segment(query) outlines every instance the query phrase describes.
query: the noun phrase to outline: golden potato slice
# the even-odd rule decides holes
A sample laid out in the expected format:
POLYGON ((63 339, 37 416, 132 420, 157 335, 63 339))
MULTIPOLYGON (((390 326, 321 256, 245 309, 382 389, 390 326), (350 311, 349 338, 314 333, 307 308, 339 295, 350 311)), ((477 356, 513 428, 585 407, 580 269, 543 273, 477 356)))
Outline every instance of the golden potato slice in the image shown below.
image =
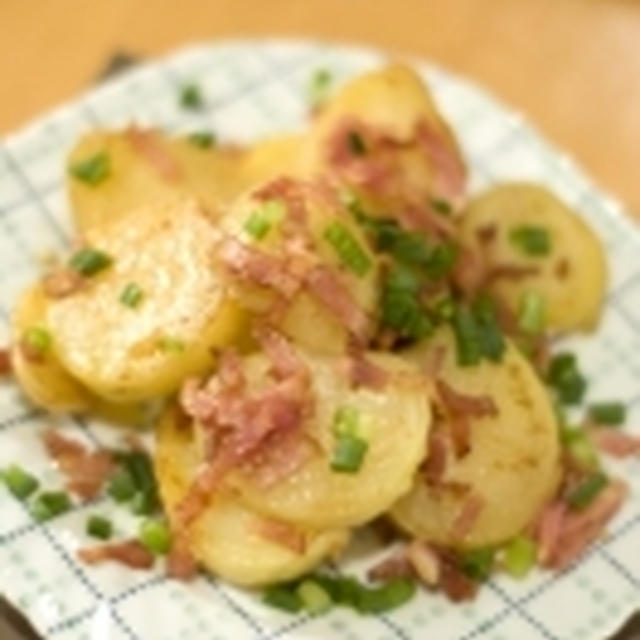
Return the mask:
POLYGON ((24 292, 17 303, 12 320, 12 338, 11 356, 13 371, 22 390, 33 403, 52 412, 82 412, 88 410, 94 399, 87 389, 63 368, 57 356, 55 341, 40 360, 28 359, 25 355, 20 343, 25 331, 33 327, 49 330, 46 324, 46 313, 48 301, 41 286, 37 284, 24 292))
POLYGON ((270 137, 260 141, 247 149, 240 163, 241 178, 243 190, 267 181, 284 172, 289 175, 296 172, 299 162, 299 158, 304 140, 304 136, 300 134, 290 134, 270 137))
MULTIPOLYGON (((255 586, 288 580, 304 574, 329 556, 336 556, 348 542, 349 536, 347 530, 334 530, 320 531, 298 530, 306 541, 306 548, 298 552, 270 540, 260 533, 264 519, 238 503, 231 493, 216 494, 204 512, 192 526, 190 533, 191 553, 209 571, 231 582, 245 586, 255 586)), ((177 424, 175 411, 168 411, 161 421, 157 434, 155 457, 155 468, 162 500, 171 519, 173 509, 183 498, 199 464, 197 449, 192 432, 189 428, 177 424)))
MULTIPOLYGON (((430 405, 424 378, 416 373, 416 368, 390 354, 368 354, 371 361, 389 374, 385 388, 378 390, 362 387, 353 389, 336 359, 318 356, 304 355, 300 352, 311 374, 314 411, 303 426, 305 436, 315 452, 294 472, 267 488, 250 472, 235 471, 225 482, 238 489, 243 504, 263 515, 314 528, 343 528, 361 524, 382 513, 400 496, 410 489, 414 472, 426 454, 426 439, 430 424, 430 405), (335 432, 334 418, 338 410, 347 408, 358 416, 356 434, 368 444, 360 469, 353 473, 334 471, 331 464, 339 437, 335 432)), ((250 382, 265 380, 270 364, 263 354, 256 354, 244 360, 244 370, 250 382)))
MULTIPOLYGON (((286 310, 278 320, 279 328, 296 343, 318 352, 340 354, 344 352, 350 329, 366 337, 373 329, 373 319, 377 312, 380 268, 379 260, 371 251, 362 230, 345 209, 334 192, 325 190, 318 184, 286 178, 280 178, 290 182, 289 193, 295 192, 306 212, 303 232, 299 234, 295 256, 291 252, 292 238, 286 228, 291 225, 296 214, 286 194, 266 201, 251 193, 240 199, 220 222, 220 229, 241 246, 279 261, 292 256, 302 269, 319 267, 330 270, 332 282, 336 285, 335 298, 340 295, 339 286, 356 310, 351 314, 355 327, 349 327, 335 309, 330 309, 325 301, 311 294, 308 286, 303 286, 287 305, 286 310), (357 261, 349 263, 336 245, 344 248, 345 238, 351 247, 346 249, 357 261), (300 246, 302 239, 308 246, 300 246)), ((241 306, 255 313, 265 313, 272 309, 275 302, 274 290, 235 277, 234 295, 241 306)), ((282 271, 288 271, 291 267, 283 267, 282 271)))
POLYGON ((438 376, 455 391, 474 396, 490 396, 497 409, 497 415, 470 419, 470 452, 458 459, 449 448, 445 473, 441 483, 429 485, 423 476, 417 476, 413 490, 398 501, 390 511, 391 517, 400 527, 416 537, 443 545, 468 548, 501 543, 516 535, 531 523, 541 508, 554 495, 560 479, 560 451, 556 420, 549 395, 530 365, 514 346, 509 344, 500 364, 485 361, 476 366, 460 367, 456 361, 455 343, 450 329, 443 329, 435 337, 403 354, 409 360, 419 364, 429 361, 429 354, 444 348, 444 360, 438 376), (456 536, 456 522, 462 515, 465 504, 472 496, 480 499, 484 506, 465 537, 456 536))
POLYGON ((213 218, 217 217, 225 205, 244 189, 240 169, 243 151, 226 147, 202 147, 190 141, 188 137, 171 138, 159 131, 130 129, 116 132, 100 131, 91 132, 80 139, 69 154, 67 189, 76 226, 81 232, 126 216, 132 211, 148 204, 186 196, 197 197, 213 218), (79 179, 73 175, 72 168, 96 156, 104 153, 108 159, 108 172, 105 178, 94 184, 79 179))
POLYGON ((457 203, 463 194, 466 170, 458 144, 453 133, 439 112, 425 84, 416 72, 403 64, 391 64, 385 68, 360 75, 345 85, 328 103, 312 126, 300 164, 309 173, 329 171, 336 174, 357 191, 368 212, 395 216, 400 202, 410 196, 414 202, 424 204, 431 198, 457 203), (369 165, 371 170, 363 171, 363 166, 350 167, 343 151, 341 160, 335 159, 337 135, 347 134, 346 142, 353 146, 353 132, 358 132, 364 148, 352 150, 360 165, 369 165))
POLYGON ((511 183, 496 186, 473 200, 467 207, 461 222, 461 236, 464 243, 482 253, 489 269, 504 267, 524 270, 520 278, 494 277, 491 286, 492 291, 516 313, 526 291, 537 292, 545 301, 547 326, 558 331, 585 330, 593 329, 599 319, 607 284, 607 267, 605 254, 601 242, 578 215, 542 186, 525 183, 511 183), (539 227, 547 232, 550 243, 548 254, 528 255, 514 239, 513 234, 528 227, 539 227), (534 272, 526 274, 527 268, 534 272))
POLYGON ((174 391, 186 376, 203 372, 213 365, 211 349, 230 343, 244 331, 243 314, 228 299, 225 285, 212 259, 216 244, 216 231, 208 217, 194 201, 185 201, 142 208, 126 219, 86 232, 86 245, 107 253, 114 260, 110 267, 90 278, 80 290, 66 297, 52 300, 48 308, 47 321, 55 341, 57 353, 64 367, 97 395, 112 402, 122 403, 148 399, 174 391), (121 295, 132 284, 140 289, 142 297, 135 309, 122 303, 121 295))

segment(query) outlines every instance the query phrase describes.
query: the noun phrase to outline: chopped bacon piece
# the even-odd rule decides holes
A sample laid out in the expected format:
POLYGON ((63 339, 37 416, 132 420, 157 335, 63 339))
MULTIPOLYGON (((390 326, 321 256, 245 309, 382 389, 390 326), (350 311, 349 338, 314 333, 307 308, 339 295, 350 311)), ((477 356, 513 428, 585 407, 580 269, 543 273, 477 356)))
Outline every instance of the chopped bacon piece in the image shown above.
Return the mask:
POLYGON ((411 231, 421 231, 433 236, 438 236, 442 238, 454 238, 456 231, 455 226, 453 222, 436 211, 429 203, 417 205, 409 203, 399 209, 397 216, 405 228, 411 231))
POLYGON ((255 531, 258 535, 297 554, 303 554, 307 546, 307 542, 305 533, 295 526, 289 523, 271 519, 261 518, 256 524, 255 531))
POLYGON ((520 280, 539 274, 540 270, 537 266, 521 265, 505 263, 493 264, 489 269, 487 275, 487 280, 490 282, 501 279, 520 280))
POLYGON ((370 324, 367 316, 358 306, 348 290, 342 283, 338 275, 327 267, 318 266, 307 273, 306 284, 309 291, 319 302, 341 322, 355 338, 362 339, 366 334, 370 324))
POLYGON ((414 569, 405 551, 395 553, 379 562, 368 570, 367 574, 367 578, 372 581, 386 581, 396 578, 412 578, 415 574, 414 569))
POLYGON ((77 554, 79 559, 88 564, 92 565, 110 561, 117 562, 134 569, 149 569, 154 566, 155 558, 153 554, 137 540, 130 540, 118 543, 111 543, 78 549, 77 554))
POLYGON ((173 578, 182 581, 191 581, 197 574, 197 563, 189 551, 188 546, 182 541, 179 535, 175 537, 167 558, 167 575, 173 578))
POLYGON ((64 436, 57 431, 50 429, 43 433, 43 440, 48 453, 56 462, 61 470, 67 477, 67 486, 69 490, 85 500, 93 499, 98 495, 113 469, 114 462, 111 453, 105 450, 97 450, 91 451, 78 441, 64 436))
POLYGON ((537 561, 542 566, 550 566, 553 560, 553 556, 558 543, 567 509, 566 504, 562 501, 556 500, 544 508, 535 527, 535 533, 538 544, 537 561))
POLYGON ((476 396, 468 394, 461 393, 455 390, 442 379, 437 379, 436 383, 438 391, 447 409, 455 413, 459 413, 479 418, 487 416, 495 416, 499 413, 497 407, 491 397, 486 395, 480 395, 476 396))
POLYGON ((426 355, 423 362, 421 363, 422 369, 427 376, 436 377, 444 364, 447 352, 447 347, 444 345, 439 345, 434 348, 429 350, 426 355))
POLYGON ((492 243, 495 239, 497 235, 497 226, 494 224, 487 224, 476 229, 476 236, 481 244, 486 245, 492 243))
POLYGON ((428 453, 425 461, 422 467, 423 474, 427 484, 434 485, 439 484, 445 474, 447 461, 448 444, 448 439, 446 434, 443 429, 434 425, 430 430, 428 444, 428 453))
POLYGON ((483 261, 480 255, 464 247, 460 247, 457 258, 452 270, 451 277, 455 285, 464 296, 471 297, 478 293, 485 283, 486 277, 486 269, 483 261))
POLYGON ((640 455, 640 437, 614 429, 608 428, 591 428, 589 431, 589 436, 597 448, 607 454, 617 458, 623 458, 635 455, 640 455))
POLYGON ((418 540, 414 540, 408 546, 406 552, 407 557, 412 567, 422 583, 428 586, 433 586, 437 585, 440 579, 441 567, 440 559, 436 552, 426 543, 418 540))
POLYGON ((45 362, 45 354, 28 341, 24 339, 20 339, 18 346, 21 354, 26 361, 36 364, 45 362))
POLYGON ((555 264, 554 272, 555 276, 559 279, 565 279, 569 274, 570 268, 570 264, 567 258, 562 258, 555 264))
POLYGON ((378 391, 384 389, 388 382, 389 378, 388 372, 370 360, 366 355, 359 345, 353 344, 348 348, 347 363, 347 374, 351 383, 354 388, 365 387, 378 391))
POLYGON ((471 600, 475 597, 478 589, 478 583, 473 580, 468 576, 458 567, 457 563, 446 555, 441 555, 439 583, 440 586, 450 600, 454 602, 461 602, 471 600))
POLYGON ((12 368, 10 353, 10 350, 6 348, 0 348, 0 376, 11 374, 12 368))
POLYGON ((72 269, 61 267, 45 275, 42 280, 43 289, 46 295, 51 298, 61 298, 69 296, 79 290, 83 285, 85 280, 81 274, 72 269))
POLYGON ((291 221, 294 224, 289 228, 298 231, 304 230, 306 224, 307 214, 303 192, 306 184, 287 176, 279 176, 257 189, 253 194, 257 199, 265 201, 275 199, 284 201, 287 207, 287 221, 291 221))
POLYGON ((480 496, 476 494, 470 494, 463 503, 461 509, 452 525, 452 534, 455 539, 462 540, 469 534, 485 506, 485 500, 480 496))
POLYGON ((130 126, 125 131, 125 137, 137 153, 149 163, 161 178, 169 182, 173 182, 179 180, 182 174, 180 167, 176 160, 160 140, 156 131, 149 129, 142 129, 135 126, 130 126))

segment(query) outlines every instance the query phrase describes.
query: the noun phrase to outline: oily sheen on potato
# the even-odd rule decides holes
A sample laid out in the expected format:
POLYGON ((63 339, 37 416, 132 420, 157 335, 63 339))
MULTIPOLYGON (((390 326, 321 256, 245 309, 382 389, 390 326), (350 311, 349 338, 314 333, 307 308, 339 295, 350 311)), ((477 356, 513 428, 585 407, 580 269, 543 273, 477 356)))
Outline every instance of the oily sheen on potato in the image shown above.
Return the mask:
MULTIPOLYGON (((265 519, 242 505, 233 493, 223 492, 214 494, 205 510, 193 525, 189 534, 190 550, 195 558, 212 573, 238 585, 255 586, 288 580, 302 575, 326 558, 336 556, 349 541, 348 531, 340 529, 317 531, 297 527, 298 531, 305 541, 303 550, 293 550, 266 537, 260 531, 265 525, 265 519)), ((175 410, 167 410, 158 427, 154 465, 162 499, 171 520, 174 508, 184 496, 199 464, 198 450, 192 429, 178 423, 175 410)))
POLYGON ((86 233, 86 244, 111 256, 112 265, 86 280, 85 285, 69 296, 52 300, 48 307, 47 322, 56 345, 56 351, 64 367, 97 395, 112 402, 128 402, 148 399, 174 391, 186 376, 206 371, 213 366, 212 349, 232 342, 244 329, 243 314, 227 298, 225 284, 212 259, 216 244, 215 228, 200 207, 192 199, 175 203, 151 205, 140 210, 131 217, 86 233), (126 287, 133 282, 143 295, 135 308, 122 303, 121 298, 126 287))
POLYGON ((437 485, 429 485, 422 474, 417 476, 412 491, 400 498, 390 511, 391 518, 404 530, 417 538, 448 546, 470 548, 502 543, 515 536, 531 523, 542 507, 555 493, 560 477, 560 449, 557 423, 549 395, 530 365, 514 346, 509 344, 499 364, 487 361, 475 366, 462 367, 457 364, 453 334, 447 328, 435 337, 405 352, 404 357, 420 366, 432 361, 434 350, 440 350, 445 355, 437 377, 462 394, 492 397, 498 415, 471 419, 470 452, 458 459, 449 447, 445 475, 437 485), (455 532, 455 522, 460 517, 465 503, 472 496, 479 497, 484 506, 465 537, 459 538, 455 532))
POLYGON ((545 303, 547 327, 559 331, 590 330, 595 327, 601 312, 607 283, 607 266, 603 248, 599 240, 580 217, 554 195, 541 186, 527 183, 500 184, 470 202, 464 213, 461 223, 462 242, 482 252, 489 269, 506 265, 524 270, 522 277, 496 277, 489 289, 516 312, 526 291, 532 291, 541 295, 545 303), (526 226, 543 228, 548 234, 550 242, 549 252, 544 255, 527 255, 512 241, 511 233, 526 226))
MULTIPOLYGON (((312 377, 313 414, 303 424, 305 438, 312 444, 314 452, 302 466, 267 489, 250 473, 236 472, 229 477, 228 484, 238 490, 243 504, 264 515, 314 528, 340 528, 362 524, 382 513, 400 496, 409 490, 414 473, 426 454, 426 443, 431 417, 427 386, 414 367, 393 355, 380 353, 368 356, 374 364, 388 373, 389 378, 384 389, 376 390, 364 387, 354 389, 336 361, 327 357, 303 355, 312 377), (361 468, 351 474, 332 470, 331 462, 337 439, 334 429, 334 418, 337 411, 347 406, 358 414, 358 436, 369 444, 361 468)), ((245 360, 243 369, 250 380, 263 380, 269 368, 269 362, 263 355, 257 354, 245 360)))

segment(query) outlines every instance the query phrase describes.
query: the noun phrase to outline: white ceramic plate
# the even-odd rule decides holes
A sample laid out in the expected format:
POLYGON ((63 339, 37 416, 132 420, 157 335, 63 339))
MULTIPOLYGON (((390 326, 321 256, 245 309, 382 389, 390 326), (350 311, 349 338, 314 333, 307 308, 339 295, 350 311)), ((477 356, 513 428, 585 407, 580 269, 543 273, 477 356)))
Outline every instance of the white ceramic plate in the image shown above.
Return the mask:
MULTIPOLYGON (((87 568, 74 561, 74 549, 87 542, 82 531, 88 513, 109 511, 107 500, 78 508, 44 526, 32 522, 25 510, 0 487, 0 589, 25 611, 45 637, 57 640, 236 640, 253 639, 424 640, 603 640, 640 604, 640 463, 637 459, 617 466, 632 485, 633 495, 612 524, 609 536, 562 576, 541 572, 521 583, 503 577, 490 582, 474 603, 456 607, 439 595, 422 594, 406 607, 380 617, 362 617, 342 609, 321 618, 292 617, 264 607, 255 596, 203 577, 188 585, 165 580, 160 567, 156 573, 135 572, 116 566, 87 568)), ((65 152, 81 133, 97 126, 115 127, 132 121, 183 131, 213 128, 222 140, 251 141, 262 135, 302 126, 307 113, 305 87, 313 70, 327 67, 339 81, 380 63, 386 56, 372 51, 313 43, 277 41, 237 41, 191 48, 138 69, 83 96, 4 141, 0 148, 0 332, 6 340, 8 313, 19 291, 36 276, 41 252, 65 248, 72 233, 63 186, 65 152), (208 106, 202 113, 185 112, 178 104, 178 87, 189 80, 200 84, 208 106)), ((571 339, 590 378, 590 399, 618 398, 631 403, 630 422, 640 426, 640 234, 612 199, 601 192, 565 156, 548 145, 522 118, 470 83, 434 67, 413 61, 428 81, 438 101, 459 136, 472 170, 472 192, 501 179, 524 178, 542 182, 582 213, 608 248, 612 277, 606 313, 595 337, 571 339)), ((50 420, 26 404, 11 381, 0 384, 0 467, 17 460, 52 485, 61 483, 40 446, 38 434, 50 420)), ((61 426, 103 443, 114 436, 105 427, 68 418, 61 426)), ((114 512, 122 529, 132 525, 114 512)))

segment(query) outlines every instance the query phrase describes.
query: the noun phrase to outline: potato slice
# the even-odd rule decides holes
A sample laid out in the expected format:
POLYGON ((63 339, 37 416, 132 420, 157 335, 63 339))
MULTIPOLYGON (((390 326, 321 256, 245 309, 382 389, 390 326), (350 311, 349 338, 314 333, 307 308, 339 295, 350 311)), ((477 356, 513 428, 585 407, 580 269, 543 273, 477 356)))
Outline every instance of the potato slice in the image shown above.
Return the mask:
POLYGON ((217 237, 215 228, 199 206, 191 200, 147 207, 116 223, 86 233, 87 245, 102 250, 112 257, 113 265, 87 280, 84 287, 70 296, 50 301, 47 318, 63 366, 97 395, 112 402, 122 403, 148 399, 174 391, 186 376, 203 372, 213 365, 211 349, 229 344, 245 330, 244 315, 227 297, 225 285, 212 259, 217 237), (142 290, 143 298, 135 309, 121 303, 120 297, 129 283, 134 283, 142 290))
POLYGON ((247 149, 240 163, 241 180, 243 189, 247 189, 253 186, 267 181, 282 173, 292 174, 296 172, 298 165, 304 138, 303 134, 289 134, 270 137, 260 141, 247 149))
POLYGON ((39 327, 46 330, 46 313, 48 301, 40 284, 36 284, 24 292, 16 305, 12 320, 12 338, 11 356, 13 371, 22 390, 33 403, 52 412, 84 412, 92 406, 93 398, 87 389, 64 369, 57 356, 55 342, 40 362, 26 358, 20 346, 20 340, 26 330, 32 327, 39 327))
MULTIPOLYGON (((297 259, 330 269, 336 281, 344 290, 362 316, 362 333, 373 331, 373 319, 377 311, 380 267, 379 260, 372 252, 360 227, 347 212, 335 194, 311 182, 293 181, 306 211, 305 227, 310 244, 297 259), (331 228, 348 235, 357 246, 365 265, 361 271, 355 271, 346 264, 335 247, 326 237, 331 228)), ((266 204, 250 192, 238 201, 226 217, 220 220, 220 228, 241 245, 281 260, 289 251, 292 239, 282 230, 294 214, 285 197, 273 199, 266 204), (247 229, 256 217, 265 220, 268 227, 260 237, 256 237, 247 229)), ((298 344, 317 352, 339 354, 343 353, 348 339, 348 331, 343 321, 303 287, 287 307, 279 321, 281 330, 298 344)), ((272 308, 275 300, 273 290, 238 280, 233 292, 239 304, 254 313, 264 313, 272 308)))
POLYGON ((471 418, 471 449, 467 455, 457 460, 450 449, 442 486, 430 486, 421 475, 417 477, 412 491, 398 501, 390 511, 391 518, 411 535, 443 545, 466 548, 498 544, 518 534, 532 522, 541 508, 555 494, 560 478, 560 446, 556 420, 549 395, 530 365, 513 345, 508 345, 501 363, 497 364, 486 361, 476 366, 460 367, 456 362, 455 342, 449 329, 443 329, 433 338, 402 354, 411 362, 422 363, 429 361, 429 354, 444 348, 444 360, 438 376, 455 390, 465 394, 491 396, 499 412, 496 417, 471 418), (454 524, 461 514, 464 505, 471 495, 480 497, 485 504, 467 536, 460 539, 454 532, 454 524), (469 491, 460 491, 458 487, 468 485, 469 491))
POLYGON ((425 203, 430 198, 457 201, 462 194, 466 172, 464 162, 454 134, 443 118, 423 81, 417 73, 407 66, 400 64, 392 64, 382 69, 359 75, 343 87, 321 112, 311 129, 300 164, 309 173, 329 171, 336 172, 357 192, 369 212, 388 216, 396 213, 399 199, 411 194, 416 202, 425 203), (361 154, 361 160, 377 165, 386 176, 377 180, 367 179, 362 183, 343 171, 344 166, 335 164, 330 160, 332 143, 337 133, 350 123, 356 128, 360 126, 366 131, 383 136, 387 142, 361 154), (419 135, 420 130, 429 134, 419 135))
POLYGON ((244 189, 239 169, 243 152, 237 149, 226 147, 201 148, 186 137, 171 138, 157 130, 141 130, 131 129, 126 131, 94 131, 82 137, 70 152, 67 163, 68 169, 100 153, 106 153, 109 164, 109 174, 97 184, 90 184, 68 174, 67 189, 76 226, 81 232, 128 215, 132 211, 150 203, 188 196, 197 197, 213 218, 218 216, 225 205, 244 189), (142 153, 133 141, 132 131, 146 141, 147 154, 142 153), (159 165, 150 160, 150 156, 158 158, 159 165))
MULTIPOLYGON (((202 515, 192 526, 190 533, 191 552, 202 565, 214 574, 236 584, 247 586, 256 586, 288 580, 302 575, 328 557, 337 555, 348 542, 349 534, 347 530, 333 530, 319 531, 299 530, 306 540, 305 551, 297 552, 271 541, 260 534, 260 529, 264 524, 264 519, 241 505, 231 493, 216 494, 202 515)), ((178 424, 175 411, 170 410, 165 414, 158 428, 155 455, 155 468, 162 500, 171 519, 174 507, 184 496, 198 466, 199 461, 197 448, 191 429, 178 424)))
MULTIPOLYGON (((422 376, 416 374, 416 368, 390 354, 369 354, 370 360, 389 373, 389 379, 384 389, 377 391, 362 387, 354 390, 334 358, 306 355, 301 353, 311 373, 315 413, 303 424, 304 434, 315 452, 300 468, 267 489, 251 473, 238 471, 228 477, 227 483, 238 489, 243 503, 250 508, 264 515, 314 528, 348 527, 361 524, 382 513, 400 496, 409 490, 414 473, 426 453, 426 438, 430 423, 430 408, 426 385, 422 376), (358 413, 357 435, 369 444, 361 466, 356 473, 332 471, 331 463, 337 440, 333 423, 336 410, 348 406, 358 413)), ((246 358, 244 368, 250 382, 264 380, 269 367, 269 361, 260 353, 246 358)))
POLYGON ((532 291, 542 295, 546 304, 546 319, 548 327, 559 331, 592 330, 599 319, 607 284, 607 267, 605 253, 600 241, 580 217, 545 188, 532 184, 516 182, 497 186, 476 198, 467 207, 461 223, 461 234, 464 243, 482 252, 489 268, 504 265, 525 269, 532 268, 538 272, 516 278, 504 277, 493 279, 491 290, 516 312, 526 291, 532 291), (548 233, 551 245, 548 254, 537 256, 527 255, 511 238, 513 231, 526 226, 543 227, 548 233))

